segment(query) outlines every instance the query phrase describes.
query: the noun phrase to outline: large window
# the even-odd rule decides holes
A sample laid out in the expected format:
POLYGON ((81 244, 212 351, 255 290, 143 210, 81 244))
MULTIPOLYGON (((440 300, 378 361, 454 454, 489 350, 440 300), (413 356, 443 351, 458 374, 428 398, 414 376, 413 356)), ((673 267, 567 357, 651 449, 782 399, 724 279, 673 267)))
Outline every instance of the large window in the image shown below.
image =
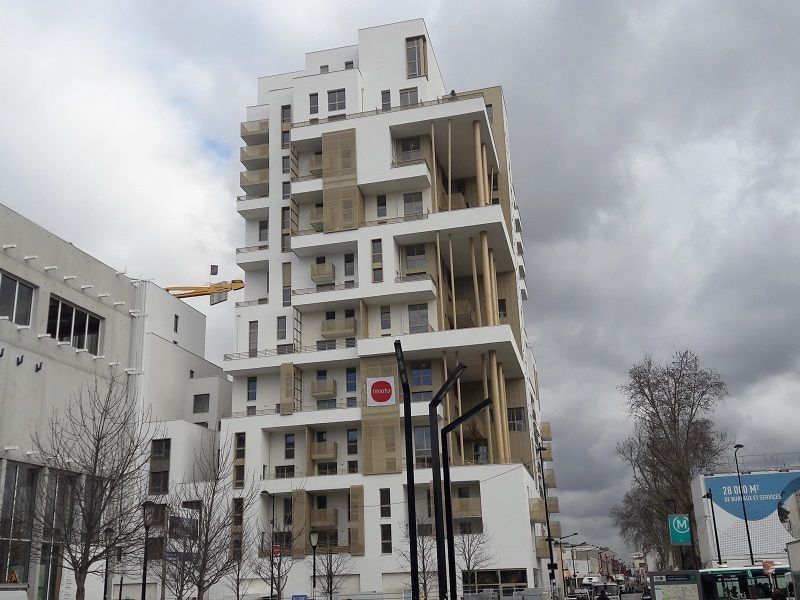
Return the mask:
POLYGON ((171 439, 157 439, 151 441, 151 460, 170 460, 171 444, 171 439))
POLYGON ((410 383, 412 388, 411 393, 412 402, 429 402, 432 398, 432 385, 433 387, 431 361, 415 361, 410 363, 411 369, 411 379, 410 383))
POLYGON ((428 305, 424 303, 422 304, 413 304, 408 306, 409 318, 409 333, 417 333, 429 331, 428 311, 428 305))
POLYGON ((426 75, 425 68, 425 47, 424 49, 425 39, 423 36, 420 36, 406 39, 406 51, 407 77, 412 78, 426 75))
POLYGON ((203 394, 198 394, 194 395, 193 400, 193 413, 196 414, 203 413, 207 413, 209 409, 210 394, 207 393, 203 394))
POLYGON ((0 512, 0 582, 7 582, 10 574, 13 570, 21 583, 27 582, 33 524, 33 505, 35 497, 37 471, 29 467, 9 462, 6 466, 2 502, 2 512, 0 512))
POLYGON ((5 273, 0 273, 0 316, 6 316, 11 321, 18 325, 30 325, 33 294, 33 288, 5 273))
MULTIPOLYGON (((400 154, 399 161, 410 161, 422 158, 421 142, 419 137, 413 137, 409 138, 404 138, 400 140, 400 154)), ((420 195, 420 203, 421 201, 421 193, 420 195)))
POLYGON ((287 478, 291 478, 295 476, 295 469, 294 465, 281 465, 275 467, 275 478, 278 479, 287 478))
POLYGON ((339 89, 337 90, 332 90, 328 91, 328 111, 334 111, 345 110, 346 106, 345 93, 345 89, 339 89))
POLYGON ((406 246, 406 265, 407 271, 424 271, 426 268, 426 249, 424 244, 416 244, 414 245, 406 246))
POLYGON ((412 193, 404 193, 404 216, 423 215, 423 201, 421 192, 416 192, 412 193))
POLYGON ((98 355, 101 318, 86 312, 51 295, 48 315, 47 334, 61 342, 67 342, 76 348, 85 350, 94 355, 98 355))
POLYGON ((508 420, 508 427, 509 431, 527 431, 528 429, 524 408, 507 408, 508 420))
POLYGON ((430 428, 426 426, 416 426, 414 429, 414 438, 415 462, 416 468, 430 468, 432 459, 430 428))

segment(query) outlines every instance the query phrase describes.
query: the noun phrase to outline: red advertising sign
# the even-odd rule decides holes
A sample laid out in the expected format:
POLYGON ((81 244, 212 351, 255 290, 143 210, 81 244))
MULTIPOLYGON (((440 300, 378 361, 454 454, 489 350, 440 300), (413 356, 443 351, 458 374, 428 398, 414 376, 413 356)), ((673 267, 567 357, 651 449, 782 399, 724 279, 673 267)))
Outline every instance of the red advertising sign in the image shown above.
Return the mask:
POLYGON ((384 406, 396 404, 395 385, 395 377, 378 377, 376 378, 366 378, 367 402, 367 406, 384 406))

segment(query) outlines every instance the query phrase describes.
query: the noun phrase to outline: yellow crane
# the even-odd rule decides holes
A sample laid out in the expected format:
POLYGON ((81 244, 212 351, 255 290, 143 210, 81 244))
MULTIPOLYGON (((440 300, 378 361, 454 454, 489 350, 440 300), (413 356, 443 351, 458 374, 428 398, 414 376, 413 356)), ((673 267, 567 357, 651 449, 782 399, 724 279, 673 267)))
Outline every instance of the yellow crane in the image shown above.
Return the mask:
POLYGON ((172 286, 164 288, 168 292, 178 298, 187 298, 205 296, 209 296, 212 305, 227 300, 227 292, 243 289, 245 283, 241 280, 231 280, 230 282, 226 281, 214 283, 204 286, 198 286, 194 285, 186 286, 172 286))

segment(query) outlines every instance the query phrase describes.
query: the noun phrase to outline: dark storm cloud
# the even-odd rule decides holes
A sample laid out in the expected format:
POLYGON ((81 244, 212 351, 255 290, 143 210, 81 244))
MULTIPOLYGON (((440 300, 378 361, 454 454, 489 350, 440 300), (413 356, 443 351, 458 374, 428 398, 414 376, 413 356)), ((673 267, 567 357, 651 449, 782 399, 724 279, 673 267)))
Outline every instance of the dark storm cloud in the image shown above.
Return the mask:
MULTIPOLYGON (((666 361, 674 350, 690 347, 727 379, 731 394, 715 418, 753 453, 797 450, 793 434, 783 423, 797 418, 800 312, 800 118, 800 4, 791 2, 496 2, 435 3, 315 3, 147 3, 5 4, 1 9, 0 107, 15 117, 0 136, 0 193, 4 202, 112 264, 126 265, 162 284, 204 279, 208 262, 221 263, 225 277, 237 277, 231 250, 241 240, 241 223, 232 206, 237 190, 238 123, 247 105, 255 104, 255 77, 302 67, 304 51, 355 43, 357 28, 424 15, 448 90, 503 84, 509 116, 515 188, 523 216, 528 280, 527 327, 537 354, 544 418, 552 420, 563 529, 597 544, 623 549, 606 515, 626 490, 628 471, 613 452, 630 427, 618 389, 631 364, 647 353, 666 361), (76 205, 106 226, 85 227, 76 205), (147 232, 147 245, 130 238, 130 231, 147 232), (45 119, 56 105, 69 119, 45 119)), ((217 360, 234 345, 231 312, 218 307, 209 313, 209 355, 217 360)))

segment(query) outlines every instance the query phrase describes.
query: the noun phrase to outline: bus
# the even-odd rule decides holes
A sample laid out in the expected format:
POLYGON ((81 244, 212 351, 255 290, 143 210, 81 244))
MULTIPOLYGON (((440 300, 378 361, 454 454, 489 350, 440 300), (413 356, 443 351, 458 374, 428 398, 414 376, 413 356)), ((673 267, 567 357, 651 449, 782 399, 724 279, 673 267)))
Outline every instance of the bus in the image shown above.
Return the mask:
POLYGON ((773 573, 765 573, 761 566, 734 568, 724 568, 704 569, 699 571, 701 590, 703 600, 716 600, 747 599, 751 600, 771 598, 773 592, 776 588, 780 590, 789 598, 795 598, 795 591, 790 579, 790 570, 788 566, 775 565, 773 573))

